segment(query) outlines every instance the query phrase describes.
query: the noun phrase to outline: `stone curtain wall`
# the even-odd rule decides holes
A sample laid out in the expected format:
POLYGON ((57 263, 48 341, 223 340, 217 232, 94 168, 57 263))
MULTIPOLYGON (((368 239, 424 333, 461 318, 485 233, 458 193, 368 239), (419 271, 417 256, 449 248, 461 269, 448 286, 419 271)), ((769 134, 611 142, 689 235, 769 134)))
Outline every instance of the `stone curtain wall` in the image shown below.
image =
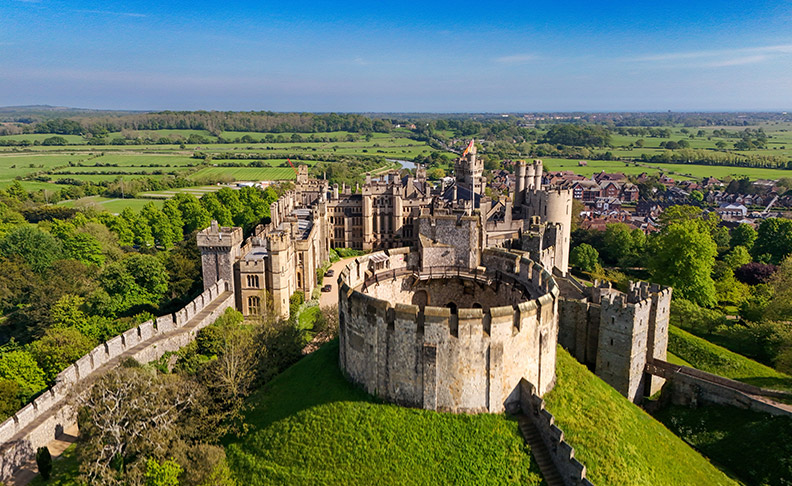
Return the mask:
POLYGON ((143 363, 158 359, 166 352, 178 350, 195 338, 197 331, 213 322, 229 307, 233 307, 234 296, 224 281, 219 280, 181 310, 173 314, 159 317, 152 321, 145 322, 98 346, 59 374, 54 385, 0 425, 0 481, 10 478, 15 470, 34 457, 38 447, 43 447, 75 422, 74 410, 70 407, 68 397, 74 385, 95 376, 117 364, 121 358, 131 357, 143 363), (204 310, 211 305, 215 304, 211 312, 198 316, 204 310), (187 322, 191 324, 189 332, 180 332, 187 322))
POLYGON ((399 283, 400 279, 377 278, 368 270, 370 261, 387 257, 388 263, 377 275, 386 277, 395 270, 406 273, 408 262, 416 262, 407 248, 374 253, 358 258, 343 270, 339 276, 340 366, 350 380, 363 386, 367 391, 399 404, 435 410, 472 413, 504 411, 506 402, 519 402, 518 384, 523 377, 540 383, 542 393, 552 388, 555 380, 555 357, 557 328, 556 287, 550 273, 524 256, 505 252, 485 252, 492 263, 498 265, 492 272, 510 270, 508 274, 500 275, 507 284, 508 278, 542 294, 538 299, 525 301, 515 306, 492 307, 488 310, 461 307, 455 315, 447 308, 401 304, 375 298, 356 289, 361 287, 399 283))
POLYGON ((586 467, 574 457, 575 453, 573 447, 565 441, 563 432, 554 422, 554 416, 546 410, 544 400, 536 394, 534 386, 526 380, 521 380, 519 387, 520 397, 519 408, 535 425, 563 481, 565 486, 594 486, 586 477, 586 467))
POLYGON ((762 397, 783 398, 792 399, 792 393, 780 391, 764 389, 722 377, 684 366, 671 364, 661 360, 654 360, 647 364, 647 372, 664 378, 669 381, 662 393, 670 392, 672 403, 679 405, 694 406, 700 403, 706 403, 724 405, 777 415, 785 415, 792 416, 792 406, 766 400, 762 397))

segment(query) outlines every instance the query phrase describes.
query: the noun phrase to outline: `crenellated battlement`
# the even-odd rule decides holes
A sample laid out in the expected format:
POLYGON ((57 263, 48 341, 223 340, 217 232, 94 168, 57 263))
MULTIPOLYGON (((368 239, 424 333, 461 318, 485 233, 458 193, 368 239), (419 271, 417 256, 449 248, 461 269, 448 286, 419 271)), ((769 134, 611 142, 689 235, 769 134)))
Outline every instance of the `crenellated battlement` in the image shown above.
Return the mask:
POLYGON ((557 331, 557 289, 552 275, 523 254, 487 249, 484 260, 488 264, 474 269, 462 267, 420 267, 418 254, 403 248, 372 253, 357 258, 339 273, 340 365, 351 380, 362 385, 369 391, 396 403, 457 412, 500 412, 522 378, 527 377, 540 384, 542 394, 551 388, 554 382, 555 346, 557 331))

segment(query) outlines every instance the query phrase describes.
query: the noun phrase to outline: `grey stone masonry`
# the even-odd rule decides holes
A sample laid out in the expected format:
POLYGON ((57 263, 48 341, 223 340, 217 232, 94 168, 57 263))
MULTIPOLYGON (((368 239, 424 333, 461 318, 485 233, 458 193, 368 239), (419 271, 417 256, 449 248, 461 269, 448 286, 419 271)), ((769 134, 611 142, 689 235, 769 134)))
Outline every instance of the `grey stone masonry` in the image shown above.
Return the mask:
POLYGON ((53 386, 0 425, 0 481, 7 481, 19 467, 32 459, 37 449, 44 446, 60 435, 76 421, 75 413, 68 398, 76 384, 85 384, 128 357, 144 363, 157 359, 167 351, 175 351, 192 341, 199 330, 215 321, 226 309, 234 306, 234 294, 224 280, 218 280, 192 302, 175 314, 158 317, 155 321, 148 321, 98 346, 59 374, 53 386))

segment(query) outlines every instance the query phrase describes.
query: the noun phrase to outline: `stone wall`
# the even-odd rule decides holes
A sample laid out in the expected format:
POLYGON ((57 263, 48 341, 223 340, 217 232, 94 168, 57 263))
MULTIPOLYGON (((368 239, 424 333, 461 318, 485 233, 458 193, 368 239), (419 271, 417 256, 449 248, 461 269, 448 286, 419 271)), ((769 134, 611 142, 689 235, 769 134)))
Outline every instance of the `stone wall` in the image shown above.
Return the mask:
MULTIPOLYGON (((563 432, 554 422, 554 416, 546 410, 544 400, 536 394, 534 386, 526 380, 520 380, 520 393, 519 410, 533 422, 550 454, 552 460, 563 481, 565 486, 594 486, 586 477, 586 467, 574 457, 574 448, 565 441, 563 432)), ((518 410, 510 410, 514 413, 518 410)))
POLYGON ((661 360, 655 360, 647 365, 647 370, 653 375, 661 377, 669 381, 662 393, 671 393, 671 402, 677 405, 692 406, 705 403, 729 406, 777 415, 785 415, 792 416, 792 407, 765 399, 765 397, 792 399, 792 393, 772 390, 767 390, 684 366, 671 364, 661 360))
POLYGON ((96 377, 128 356, 144 363, 160 358, 165 352, 178 350, 195 338, 197 331, 213 322, 229 307, 234 307, 234 296, 225 281, 220 280, 208 288, 199 296, 176 313, 159 317, 152 321, 148 321, 98 346, 57 375, 55 384, 0 425, 0 481, 8 479, 18 467, 33 458, 38 447, 43 447, 75 423, 74 411, 70 405, 68 397, 75 385, 96 377), (215 304, 211 312, 200 314, 211 304, 215 304), (189 332, 178 332, 189 322, 189 332))
POLYGON ((387 257, 383 276, 396 269, 407 271, 407 263, 416 260, 407 248, 368 254, 357 259, 341 272, 339 277, 340 365, 348 377, 371 393, 403 405, 453 412, 502 412, 508 402, 519 401, 518 385, 522 377, 538 383, 542 394, 552 388, 555 380, 555 356, 557 329, 556 299, 558 291, 552 278, 543 268, 522 255, 486 250, 485 258, 506 270, 511 263, 510 273, 499 276, 542 291, 540 298, 522 301, 517 306, 507 305, 486 309, 460 308, 455 315, 447 308, 396 303, 374 297, 360 290, 364 286, 390 285, 390 278, 376 279, 370 264, 387 257))

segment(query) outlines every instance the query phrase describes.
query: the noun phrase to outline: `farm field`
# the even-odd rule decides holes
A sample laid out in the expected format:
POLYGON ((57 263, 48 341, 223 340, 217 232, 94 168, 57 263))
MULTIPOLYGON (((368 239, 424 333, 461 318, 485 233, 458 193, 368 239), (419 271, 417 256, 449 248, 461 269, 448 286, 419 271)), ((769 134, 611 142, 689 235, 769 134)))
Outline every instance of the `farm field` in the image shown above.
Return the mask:
POLYGON ((290 167, 209 167, 194 173, 191 177, 198 180, 208 177, 225 175, 233 177, 234 180, 245 181, 276 180, 294 180, 296 177, 295 171, 290 167))
POLYGON ((542 158, 545 166, 551 171, 571 170, 576 173, 588 177, 601 171, 612 172, 620 172, 629 175, 635 175, 645 172, 649 174, 663 172, 677 179, 700 179, 704 177, 724 178, 728 176, 737 177, 777 179, 783 177, 792 177, 792 170, 741 167, 683 164, 636 162, 587 160, 587 166, 578 167, 578 159, 566 159, 542 158))
POLYGON ((140 198, 167 199, 172 197, 179 193, 185 193, 194 195, 198 197, 210 192, 215 192, 226 186, 216 185, 209 186, 202 186, 170 189, 159 191, 152 191, 142 192, 137 195, 140 198))
POLYGON ((115 214, 120 213, 123 209, 128 208, 138 211, 144 207, 147 203, 152 203, 160 207, 162 206, 163 200, 151 198, 109 198, 98 196, 92 196, 74 200, 62 201, 60 204, 67 207, 96 205, 100 208, 115 214))

